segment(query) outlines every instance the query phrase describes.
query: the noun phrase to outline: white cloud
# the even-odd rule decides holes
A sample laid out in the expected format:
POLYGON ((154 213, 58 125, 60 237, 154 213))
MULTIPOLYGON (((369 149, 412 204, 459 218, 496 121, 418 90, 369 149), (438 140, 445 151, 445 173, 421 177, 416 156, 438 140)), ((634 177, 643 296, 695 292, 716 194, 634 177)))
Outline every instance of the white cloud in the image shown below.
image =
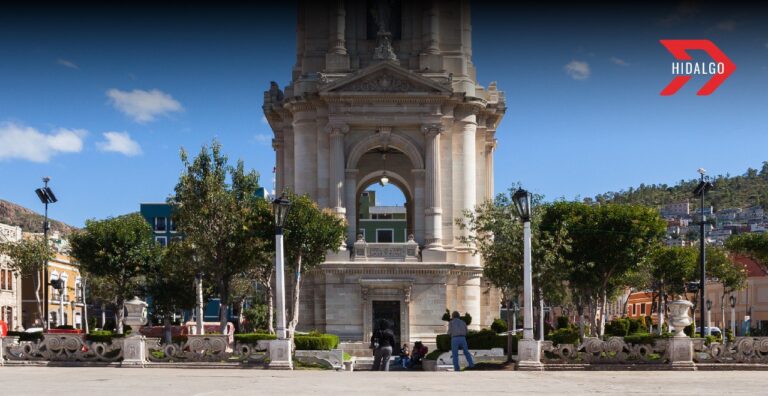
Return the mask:
POLYGON ((159 116, 174 112, 179 112, 184 110, 181 104, 170 95, 157 89, 146 91, 137 89, 132 91, 123 91, 116 89, 110 89, 106 94, 110 98, 113 105, 116 109, 133 118, 133 120, 139 123, 144 123, 153 121, 159 116))
POLYGON ((573 60, 564 66, 565 73, 571 77, 576 80, 585 80, 590 77, 591 72, 588 62, 573 60))
POLYGON ((615 57, 611 57, 610 60, 613 64, 627 67, 631 65, 630 63, 625 61, 625 60, 615 57))
POLYGON ((123 154, 127 156, 134 156, 142 154, 142 150, 139 144, 135 141, 131 139, 130 135, 126 132, 106 132, 102 134, 106 140, 96 144, 99 150, 107 152, 115 152, 123 154))
POLYGON ((56 63, 62 66, 69 68, 78 70, 80 69, 78 65, 72 61, 66 59, 60 58, 56 59, 56 63))
POLYGON ((258 134, 254 136, 254 140, 258 143, 264 145, 271 145, 272 141, 272 135, 268 134, 258 134))
POLYGON ((80 129, 72 129, 58 128, 47 134, 41 132, 34 128, 10 122, 0 124, 0 160, 20 159, 42 163, 48 162, 55 155, 61 153, 76 153, 81 151, 83 146, 83 139, 87 131, 80 129))
POLYGON ((714 27, 718 30, 724 31, 731 32, 735 30, 737 25, 736 21, 732 19, 727 19, 729 20, 725 20, 718 22, 714 27))

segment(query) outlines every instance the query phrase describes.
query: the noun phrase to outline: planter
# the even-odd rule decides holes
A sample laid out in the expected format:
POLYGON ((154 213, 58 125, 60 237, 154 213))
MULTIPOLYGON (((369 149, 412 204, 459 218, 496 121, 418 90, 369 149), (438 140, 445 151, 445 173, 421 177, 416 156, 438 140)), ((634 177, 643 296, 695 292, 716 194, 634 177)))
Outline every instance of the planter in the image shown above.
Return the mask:
POLYGON ((345 361, 344 364, 344 370, 349 372, 353 372, 354 370, 354 360, 350 360, 352 361, 345 361))
POLYGON ((669 316, 668 321, 669 325, 675 329, 675 337, 686 337, 684 331, 685 327, 689 326, 692 322, 691 318, 688 312, 693 305, 690 301, 684 300, 676 300, 667 304, 669 311, 669 316))

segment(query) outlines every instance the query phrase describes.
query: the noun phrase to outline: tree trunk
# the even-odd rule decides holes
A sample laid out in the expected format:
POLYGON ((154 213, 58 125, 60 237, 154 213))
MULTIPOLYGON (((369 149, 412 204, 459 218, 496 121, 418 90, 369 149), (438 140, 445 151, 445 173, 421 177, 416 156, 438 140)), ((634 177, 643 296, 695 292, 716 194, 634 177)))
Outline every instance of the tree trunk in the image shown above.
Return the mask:
POLYGON ((581 300, 580 296, 577 303, 577 312, 578 316, 579 332, 580 340, 583 340, 585 336, 584 319, 584 306, 581 300))
POLYGON ((197 273, 195 277, 196 297, 196 304, 195 311, 196 319, 196 334, 203 335, 205 334, 204 323, 203 293, 202 280, 202 273, 197 273))
POLYGON ((506 302, 507 313, 506 317, 507 327, 507 361, 510 362, 512 361, 512 351, 514 339, 515 330, 512 325, 512 321, 511 312, 512 302, 511 293, 507 292, 508 293, 502 293, 505 295, 503 297, 506 302))
POLYGON ((268 332, 271 334, 275 334, 274 317, 274 302, 273 289, 271 285, 271 274, 266 283, 267 293, 268 317, 268 332))
POLYGON ((220 302, 219 310, 220 330, 221 334, 227 334, 227 326, 229 317, 228 313, 229 307, 229 279, 222 279, 219 286, 220 302))
POLYGON ((42 272, 37 270, 35 276, 33 277, 33 281, 34 285, 33 286, 35 290, 35 298, 37 306, 37 311, 36 315, 38 321, 39 319, 40 326, 44 327, 45 321, 43 317, 43 303, 40 296, 42 272))
POLYGON ((607 303, 607 292, 604 288, 601 298, 600 306, 601 308, 600 316, 599 331, 599 335, 601 338, 604 337, 606 317, 607 303))
POLYGON ((658 335, 663 335, 663 326, 665 318, 665 295, 663 289, 661 289, 659 294, 658 313, 658 335))
POLYGON ((293 308, 291 314, 291 320, 288 327, 290 332, 290 339, 293 339, 295 330, 299 320, 300 287, 301 285, 301 270, 302 260, 301 255, 299 255, 296 264, 295 279, 293 291, 293 308))
POLYGON ((172 336, 172 332, 171 319, 170 314, 166 313, 163 318, 164 322, 164 343, 168 344, 172 343, 173 338, 172 336))
POLYGON ((124 334, 124 328, 125 310, 124 299, 120 298, 116 304, 118 308, 116 313, 117 321, 117 334, 124 334))

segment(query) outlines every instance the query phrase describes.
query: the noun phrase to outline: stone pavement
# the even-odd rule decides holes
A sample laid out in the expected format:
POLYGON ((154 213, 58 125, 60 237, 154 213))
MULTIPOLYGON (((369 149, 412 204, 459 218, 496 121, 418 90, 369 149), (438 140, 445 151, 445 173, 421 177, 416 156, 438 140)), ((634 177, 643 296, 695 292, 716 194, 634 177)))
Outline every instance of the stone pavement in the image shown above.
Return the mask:
POLYGON ((462 394, 467 395, 529 393, 539 395, 557 394, 561 395, 596 394, 616 395, 635 394, 657 395, 662 394, 688 395, 743 394, 757 395, 765 394, 768 387, 768 374, 764 371, 715 371, 681 372, 658 371, 544 372, 484 371, 456 373, 452 372, 392 372, 388 373, 315 371, 301 370, 292 372, 254 369, 176 369, 164 368, 140 369, 93 367, 0 367, 1 395, 186 395, 271 395, 290 396, 300 394, 330 395, 335 394, 392 395, 410 392, 426 395, 462 394))

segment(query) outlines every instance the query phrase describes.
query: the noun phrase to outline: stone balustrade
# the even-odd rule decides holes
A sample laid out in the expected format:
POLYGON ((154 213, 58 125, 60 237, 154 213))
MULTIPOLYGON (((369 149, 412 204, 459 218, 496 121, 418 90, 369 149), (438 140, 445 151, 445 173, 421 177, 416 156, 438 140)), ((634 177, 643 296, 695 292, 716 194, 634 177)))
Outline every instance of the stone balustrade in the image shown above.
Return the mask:
POLYGON ((367 243, 360 235, 354 245, 353 252, 353 261, 357 262, 372 261, 386 261, 409 262, 416 262, 420 261, 420 253, 418 244, 411 235, 406 243, 367 243))

